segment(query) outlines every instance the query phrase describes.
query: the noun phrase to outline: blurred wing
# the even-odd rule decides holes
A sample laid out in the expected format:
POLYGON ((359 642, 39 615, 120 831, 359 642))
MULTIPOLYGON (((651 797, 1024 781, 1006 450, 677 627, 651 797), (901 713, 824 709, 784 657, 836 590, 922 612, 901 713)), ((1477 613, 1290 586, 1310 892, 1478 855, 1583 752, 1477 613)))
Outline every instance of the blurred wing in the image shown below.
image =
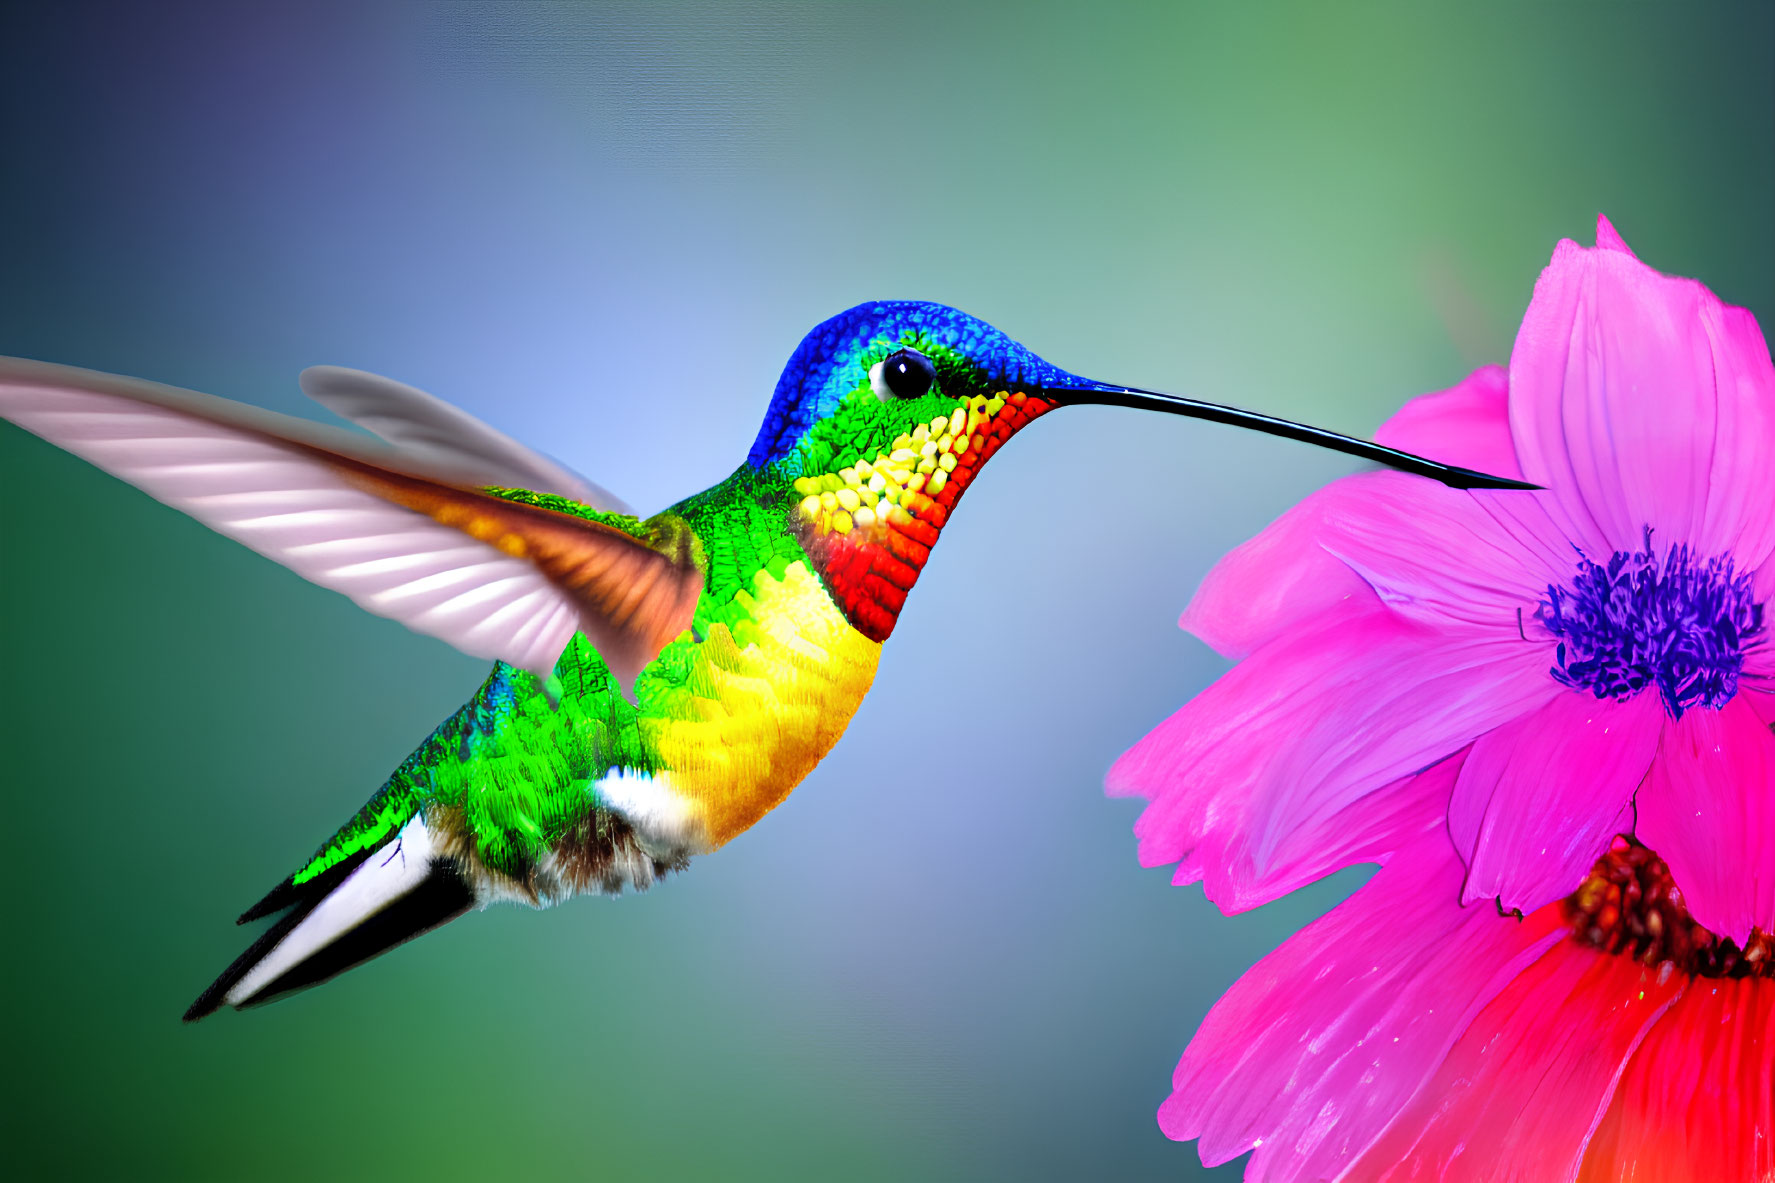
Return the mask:
POLYGON ((421 390, 375 374, 334 366, 315 366, 301 372, 298 384, 308 397, 416 458, 433 460, 479 474, 478 484, 514 487, 555 494, 602 510, 632 515, 632 511, 613 494, 489 426, 463 410, 421 390))
POLYGON ((585 631, 627 690, 642 667, 689 625, 703 581, 696 539, 680 519, 664 518, 647 543, 602 523, 494 497, 470 487, 476 478, 425 464, 397 450, 369 448, 353 433, 154 383, 22 359, 0 358, 0 416, 94 464, 322 586, 341 591, 366 609, 443 640, 474 656, 499 659, 546 677, 576 628, 585 631))

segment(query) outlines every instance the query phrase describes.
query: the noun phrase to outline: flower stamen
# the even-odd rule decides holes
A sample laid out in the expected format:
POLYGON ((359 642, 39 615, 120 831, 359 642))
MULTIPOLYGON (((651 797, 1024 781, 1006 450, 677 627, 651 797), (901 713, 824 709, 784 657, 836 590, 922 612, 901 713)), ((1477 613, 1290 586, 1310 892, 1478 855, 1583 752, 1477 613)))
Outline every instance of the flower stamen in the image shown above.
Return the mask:
POLYGON ((1764 606, 1754 600, 1753 573, 1737 573, 1730 555, 1701 560, 1685 545, 1675 547, 1660 560, 1652 551, 1649 528, 1642 552, 1616 552, 1604 566, 1581 557, 1577 574, 1567 587, 1550 586, 1538 614, 1543 625, 1560 641, 1551 675, 1569 688, 1591 691, 1597 698, 1623 701, 1654 685, 1673 719, 1694 705, 1719 709, 1735 695, 1746 654, 1761 642, 1764 606))
POLYGON ((1649 849, 1624 836, 1617 836, 1578 889, 1563 902, 1564 914, 1576 941, 1607 953, 1629 956, 1648 966, 1671 963, 1675 969, 1695 978, 1775 978, 1775 939, 1761 930, 1753 930, 1743 947, 1704 928, 1692 919, 1665 862, 1649 849))

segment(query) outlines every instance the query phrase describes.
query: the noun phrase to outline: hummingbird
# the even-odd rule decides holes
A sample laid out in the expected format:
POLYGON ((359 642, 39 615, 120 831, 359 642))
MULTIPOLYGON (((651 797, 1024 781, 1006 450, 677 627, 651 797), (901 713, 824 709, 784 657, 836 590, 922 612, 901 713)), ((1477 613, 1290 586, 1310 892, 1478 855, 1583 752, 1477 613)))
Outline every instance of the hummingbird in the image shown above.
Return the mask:
POLYGON ((871 686, 882 646, 961 497, 993 455, 1029 423, 1063 406, 1104 404, 1197 417, 1315 444, 1464 488, 1534 488, 1283 419, 1075 375, 1052 365, 986 323, 939 303, 863 303, 814 327, 790 356, 747 457, 726 480, 643 519, 590 481, 427 393, 362 371, 315 366, 299 376, 304 393, 369 434, 148 382, 24 359, 0 359, 0 415, 359 605, 488 660, 493 669, 468 701, 434 730, 343 825, 237 921, 276 918, 194 1001, 184 1019, 265 1003, 317 984, 468 912, 503 900, 544 908, 578 895, 643 890, 743 833, 784 800, 836 744, 871 686))

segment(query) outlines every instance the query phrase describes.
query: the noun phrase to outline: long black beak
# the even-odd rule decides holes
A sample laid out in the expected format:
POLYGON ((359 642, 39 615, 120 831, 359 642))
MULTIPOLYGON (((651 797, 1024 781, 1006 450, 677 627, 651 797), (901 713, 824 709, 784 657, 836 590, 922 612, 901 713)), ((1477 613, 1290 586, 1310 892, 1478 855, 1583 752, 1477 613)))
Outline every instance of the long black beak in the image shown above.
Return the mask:
POLYGON ((1376 462, 1398 470, 1431 478, 1455 489, 1535 490, 1542 487, 1526 482, 1498 477, 1458 466, 1442 464, 1423 457, 1315 427, 1231 407, 1136 388, 1099 385, 1089 387, 1045 389, 1044 394, 1066 405, 1107 405, 1159 411, 1241 427, 1310 444, 1376 462))

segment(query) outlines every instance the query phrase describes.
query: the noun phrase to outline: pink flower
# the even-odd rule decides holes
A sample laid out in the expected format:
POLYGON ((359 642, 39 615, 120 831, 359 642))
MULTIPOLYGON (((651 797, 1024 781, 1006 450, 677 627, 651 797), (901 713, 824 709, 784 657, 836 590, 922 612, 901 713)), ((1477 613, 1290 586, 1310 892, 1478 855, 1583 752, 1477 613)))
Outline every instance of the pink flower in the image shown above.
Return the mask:
POLYGON ((1212 570, 1181 623, 1239 664, 1125 755, 1110 773, 1110 792, 1151 798, 1137 826, 1143 865, 1181 862, 1176 882, 1197 882, 1226 910, 1256 906, 1352 861, 1377 861, 1446 826, 1463 872, 1439 906, 1495 899, 1503 909, 1536 912, 1568 895, 1619 834, 1629 834, 1666 861, 1697 924, 1740 945, 1775 925, 1775 648, 1766 643, 1767 609, 1775 584, 1775 372, 1756 320, 1692 281, 1660 275, 1639 262, 1604 219, 1593 249, 1562 241, 1536 287, 1507 371, 1482 368, 1455 389, 1413 400, 1376 435, 1387 444, 1546 486, 1543 493, 1460 492, 1391 472, 1348 477, 1307 499, 1212 570), (1453 781, 1414 775, 1457 753, 1466 753, 1453 781))
POLYGON ((1211 571, 1181 623, 1238 664, 1127 754, 1110 773, 1110 791, 1151 798, 1138 826, 1143 864, 1174 863, 1227 911, 1255 906, 1356 861, 1384 864, 1370 884, 1253 969, 1216 1006, 1185 1053, 1159 1123, 1215 1164, 1252 1149, 1247 1179, 1775 1180, 1775 650, 1766 642, 1775 573, 1775 371, 1755 319, 1693 283, 1646 269, 1602 219, 1595 250, 1562 241, 1537 287, 1508 369, 1481 369, 1455 389, 1412 401, 1377 434, 1384 443, 1545 485, 1543 493, 1461 493, 1393 473, 1350 477, 1309 498, 1211 571))
MULTIPOLYGON (((1209 1014, 1179 1065, 1159 1123, 1173 1139, 1199 1138, 1201 1159, 1211 1166, 1253 1149, 1245 1178, 1273 1183, 1327 1179, 1699 1182, 1775 1179, 1775 984, 1766 935, 1740 949, 1695 927, 1665 865, 1643 848, 1618 837, 1568 898, 1520 919, 1455 902, 1465 870, 1447 835, 1425 816, 1422 835, 1409 841, 1347 902, 1292 938, 1239 981, 1209 1014)), ((1446 795, 1471 755, 1446 762, 1418 777, 1446 795)))

